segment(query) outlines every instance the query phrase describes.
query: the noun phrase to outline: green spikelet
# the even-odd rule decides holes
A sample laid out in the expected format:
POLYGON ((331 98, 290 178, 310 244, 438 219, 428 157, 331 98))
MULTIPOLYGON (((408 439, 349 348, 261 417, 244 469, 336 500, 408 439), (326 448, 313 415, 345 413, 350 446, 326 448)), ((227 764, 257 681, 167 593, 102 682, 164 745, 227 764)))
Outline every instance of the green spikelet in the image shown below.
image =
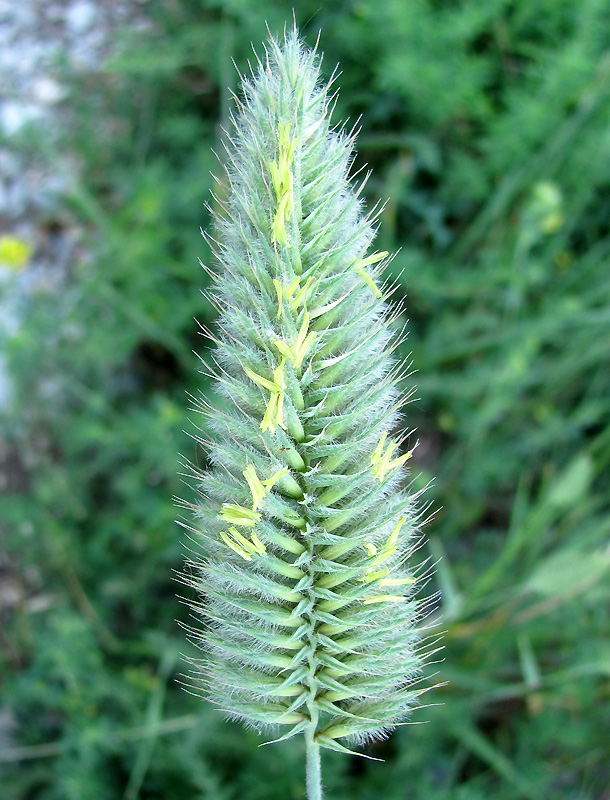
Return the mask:
POLYGON ((406 565, 416 530, 415 497, 404 488, 405 465, 411 453, 401 453, 391 435, 406 397, 399 392, 400 368, 392 357, 392 317, 377 279, 388 253, 370 253, 374 220, 362 214, 361 201, 347 177, 353 151, 353 137, 330 128, 328 88, 320 84, 317 54, 304 48, 293 30, 281 47, 274 39, 252 82, 245 82, 228 154, 228 198, 216 220, 215 251, 222 272, 215 280, 214 298, 221 314, 214 369, 225 406, 206 410, 213 441, 209 446, 213 469, 201 477, 202 504, 196 509, 195 539, 206 555, 189 563, 189 581, 203 597, 193 608, 205 620, 205 631, 191 633, 205 655, 194 664, 193 683, 229 715, 285 739, 303 732, 307 744, 309 798, 319 797, 319 747, 348 751, 347 746, 384 735, 409 713, 419 692, 413 688, 421 663, 416 646, 421 607, 412 595, 415 578, 406 565))

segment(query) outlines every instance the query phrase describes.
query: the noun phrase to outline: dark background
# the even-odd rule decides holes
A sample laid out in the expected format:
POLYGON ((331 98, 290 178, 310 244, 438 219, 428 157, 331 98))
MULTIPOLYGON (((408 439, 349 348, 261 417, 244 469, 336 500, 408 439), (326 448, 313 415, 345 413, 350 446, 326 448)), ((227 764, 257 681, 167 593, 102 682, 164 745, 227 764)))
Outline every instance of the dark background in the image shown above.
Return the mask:
MULTIPOLYGON (((385 764, 324 754, 324 772, 329 800, 610 799, 610 479, 610 8, 606 0, 378 0, 371 2, 295 2, 296 20, 307 43, 314 44, 319 30, 325 76, 341 63, 336 121, 362 119, 355 167, 372 167, 366 203, 387 200, 376 248, 399 251, 390 269, 406 299, 410 335, 402 355, 412 353, 418 390, 408 416, 421 441, 412 467, 418 487, 437 477, 426 495, 436 510, 425 555, 440 561, 429 591, 442 590, 443 661, 428 669, 445 686, 432 692, 409 726, 367 750, 385 764)), ((219 151, 237 75, 267 36, 291 23, 293 6, 268 0, 170 0, 139 4, 145 26, 123 26, 109 60, 97 71, 62 68, 64 125, 52 138, 34 124, 10 143, 35 164, 70 163, 74 180, 40 221, 35 247, 39 252, 69 234, 72 246, 66 269, 53 281, 34 282, 19 304, 19 322, 1 341, 12 392, 0 411, 0 794, 3 800, 281 800, 304 799, 303 746, 298 740, 259 749, 260 739, 180 689, 180 654, 189 648, 175 620, 189 617, 173 575, 184 559, 172 496, 193 497, 181 482, 179 453, 203 466, 205 457, 183 431, 195 431, 186 392, 209 391, 192 350, 206 351, 193 317, 211 325, 214 311, 200 293, 207 280, 196 259, 210 259, 198 227, 207 228, 211 173, 221 174, 211 148, 219 151)), ((14 263, 0 284, 0 294, 11 292, 11 277, 29 266, 14 263)))

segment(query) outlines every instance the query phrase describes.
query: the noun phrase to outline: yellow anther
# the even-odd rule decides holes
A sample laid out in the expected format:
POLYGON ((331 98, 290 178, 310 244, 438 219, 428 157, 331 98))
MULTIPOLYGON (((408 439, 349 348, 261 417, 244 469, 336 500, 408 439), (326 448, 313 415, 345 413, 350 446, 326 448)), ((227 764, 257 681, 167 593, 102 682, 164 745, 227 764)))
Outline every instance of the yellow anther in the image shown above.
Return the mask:
POLYGON ((273 343, 277 348, 283 356, 292 361, 294 359, 294 355, 293 350, 280 339, 274 339, 273 343))
POLYGON ((303 321, 294 346, 294 368, 296 369, 300 367, 305 356, 316 337, 316 334, 312 332, 308 336, 309 320, 309 315, 305 310, 303 321))
POLYGON ((386 545, 382 549, 372 563, 372 566, 380 564, 385 561, 396 553, 397 548, 391 546, 386 545))
POLYGON ((278 197, 278 203, 273 225, 273 241, 288 247, 291 246, 286 234, 286 224, 289 220, 292 208, 293 192, 292 177, 292 173, 288 171, 282 180, 280 192, 282 193, 278 197))
POLYGON ((224 531, 220 533, 220 537, 227 546, 239 555, 246 560, 251 560, 251 556, 255 554, 262 555, 266 552, 266 548, 254 532, 251 533, 251 539, 248 539, 244 536, 234 527, 230 527, 227 533, 224 531))
POLYGON ((295 369, 301 367, 303 360, 309 351, 311 347, 317 336, 316 332, 310 332, 305 339, 296 354, 294 365, 295 369))
POLYGON ((274 376, 275 386, 279 387, 279 391, 283 391, 286 387, 284 375, 284 359, 282 359, 279 366, 274 369, 274 376))
POLYGON ((412 452, 410 451, 401 456, 389 462, 388 469, 393 469, 397 468, 403 464, 412 457, 412 452))
POLYGON ((407 519, 406 515, 399 518, 397 523, 389 537, 385 547, 393 547, 396 545, 400 531, 407 519))
POLYGON ((259 555, 262 555, 267 551, 264 545, 253 530, 251 533, 251 540, 256 550, 259 555))
POLYGON ((374 452, 371 457, 371 464, 374 465, 379 461, 388 433, 384 432, 381 437, 374 452))
POLYGON ((299 288, 300 284, 300 276, 296 276, 286 288, 285 292, 287 299, 290 299, 295 291, 299 288))
POLYGON ((305 303, 307 299, 314 281, 312 276, 310 276, 305 283, 303 287, 301 287, 295 297, 291 299, 289 303, 290 309, 294 312, 303 304, 305 303))
POLYGON ((252 527, 262 519, 261 514, 253 510, 234 504, 229 504, 225 503, 222 507, 220 514, 221 519, 233 524, 248 527, 252 527))
POLYGON ((228 532, 231 536, 237 543, 240 546, 245 550, 251 553, 257 552, 257 547, 252 541, 248 539, 242 534, 234 527, 230 527, 228 532))
MULTIPOLYGON (((365 570, 364 577, 365 580, 371 580, 370 575, 375 574, 374 570, 384 562, 395 554, 397 550, 396 546, 401 529, 407 519, 407 516, 401 516, 398 521, 384 546, 378 551, 376 547, 369 543, 364 543, 372 559, 365 570)), ((388 569, 385 573, 388 574, 388 569)))
POLYGON ((274 161, 270 165, 270 170, 272 178, 272 183, 277 197, 281 196, 281 178, 278 163, 274 161))
POLYGON ((380 581, 380 586, 394 586, 411 585, 415 583, 415 578, 411 577, 407 577, 405 578, 385 578, 380 581))
POLYGON ((220 534, 222 541, 232 550, 245 560, 250 561, 252 557, 244 550, 230 537, 228 533, 222 531, 220 534))
POLYGON ((243 366, 244 370, 248 376, 256 383, 263 388, 267 389, 272 392, 276 392, 279 391, 278 387, 274 383, 267 379, 259 375, 252 370, 248 366, 243 366))
POLYGON ((260 426, 263 432, 270 428, 273 434, 277 426, 285 429, 283 422, 283 411, 284 393, 286 387, 284 373, 285 358, 282 358, 279 365, 274 371, 274 380, 273 382, 261 376, 254 372, 246 366, 242 367, 250 379, 270 392, 270 397, 267 403, 266 411, 260 426))
POLYGON ((293 367, 296 369, 300 368, 306 355, 316 338, 316 333, 311 331, 308 335, 309 319, 309 314, 305 312, 302 324, 295 343, 291 348, 282 340, 276 339, 272 341, 283 356, 293 363, 293 367))
POLYGON ((289 138, 291 123, 284 124, 280 123, 278 127, 279 129, 280 149, 287 153, 290 160, 291 160, 294 149, 296 143, 294 139, 291 143, 289 138))
POLYGON ((256 512, 261 508, 264 497, 270 492, 275 484, 285 475, 289 472, 289 468, 285 467, 275 473, 268 479, 261 481, 259 478, 253 465, 249 464, 243 472, 249 487, 252 497, 253 502, 252 507, 252 512, 256 512))
POLYGON ((252 510, 257 511, 261 506, 266 493, 263 485, 257 475, 253 465, 249 464, 243 472, 243 474, 249 486, 252 497, 252 510))
POLYGON ((277 318, 281 317, 284 299, 287 301, 290 309, 294 314, 302 305, 306 304, 314 284, 314 279, 311 275, 301 288, 300 282, 301 278, 297 275, 286 287, 283 287, 278 279, 273 279, 273 283, 277 294, 278 304, 278 309, 277 318))
POLYGON ((274 485, 285 475, 290 471, 288 467, 284 467, 284 468, 278 471, 268 479, 261 482, 265 487, 268 493, 270 492, 274 485))
POLYGON ((380 262, 389 255, 387 251, 382 252, 374 253, 369 256, 359 260, 354 263, 353 268, 356 273, 362 277, 365 282, 369 285, 377 297, 381 298, 382 294, 366 271, 364 267, 380 262))
POLYGON ((373 473, 379 476, 381 482, 382 482, 389 467, 390 460, 395 450, 398 450, 398 445, 394 442, 390 442, 387 447, 386 451, 375 466, 374 464, 373 473))
POLYGON ((357 261, 354 266, 357 267, 363 267, 368 266, 379 262, 386 258, 389 254, 387 250, 382 252, 377 252, 357 261))
POLYGON ((354 269, 356 273, 362 277, 365 282, 372 290, 376 296, 376 297, 380 298, 382 297, 382 293, 368 274, 362 267, 355 266, 354 269))
POLYGON ((286 224, 289 220, 292 211, 293 195, 293 177, 290 169, 296 145, 296 139, 290 140, 290 124, 279 124, 279 147, 278 160, 271 163, 270 168, 271 177, 277 200, 277 206, 273 226, 273 241, 291 247, 286 235, 286 224))
POLYGON ((303 316, 303 320, 300 328, 294 348, 295 353, 299 351, 307 335, 308 330, 309 326, 309 315, 306 310, 303 316))
POLYGON ((389 573, 389 570, 387 569, 377 571, 373 571, 370 569, 366 569, 364 576, 360 580, 368 583, 376 581, 386 577, 389 573))
POLYGON ((395 555, 397 551, 396 547, 386 545, 380 550, 378 556, 370 563, 369 570, 379 566, 395 555))
POLYGON ((412 457, 412 452, 408 452, 393 460, 390 460, 394 452, 398 449, 398 445, 394 442, 389 443, 384 454, 383 449, 387 436, 384 431, 374 452, 371 457, 372 472, 374 476, 379 478, 380 482, 384 481, 387 472, 400 466, 412 457))
POLYGON ((396 595, 389 595, 377 595, 368 597, 363 601, 363 605, 386 603, 404 602, 406 598, 404 596, 396 595))
POLYGON ((265 414, 261 423, 260 427, 263 432, 269 429, 275 434, 276 426, 286 429, 283 423, 283 404, 284 394, 272 393, 268 402, 265 414))

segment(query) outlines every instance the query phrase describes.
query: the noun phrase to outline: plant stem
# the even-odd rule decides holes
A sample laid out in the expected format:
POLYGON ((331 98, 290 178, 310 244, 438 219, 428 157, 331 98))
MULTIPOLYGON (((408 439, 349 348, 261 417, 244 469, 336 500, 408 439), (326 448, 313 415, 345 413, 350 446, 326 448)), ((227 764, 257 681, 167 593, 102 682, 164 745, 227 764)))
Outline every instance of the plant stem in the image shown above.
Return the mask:
POLYGON ((314 742, 312 732, 307 732, 305 736, 306 742, 306 770, 307 800, 323 800, 321 778, 321 769, 320 746, 314 742))

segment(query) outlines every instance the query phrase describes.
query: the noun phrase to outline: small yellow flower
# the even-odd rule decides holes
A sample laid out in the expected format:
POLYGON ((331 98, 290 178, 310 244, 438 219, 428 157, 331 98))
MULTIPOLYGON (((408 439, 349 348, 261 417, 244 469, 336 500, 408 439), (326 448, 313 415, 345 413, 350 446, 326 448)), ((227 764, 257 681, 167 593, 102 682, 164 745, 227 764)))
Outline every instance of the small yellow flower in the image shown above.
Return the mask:
POLYGON ((10 235, 0 236, 0 266, 8 267, 16 270, 20 269, 26 265, 32 255, 33 249, 32 245, 25 241, 17 237, 10 235))

